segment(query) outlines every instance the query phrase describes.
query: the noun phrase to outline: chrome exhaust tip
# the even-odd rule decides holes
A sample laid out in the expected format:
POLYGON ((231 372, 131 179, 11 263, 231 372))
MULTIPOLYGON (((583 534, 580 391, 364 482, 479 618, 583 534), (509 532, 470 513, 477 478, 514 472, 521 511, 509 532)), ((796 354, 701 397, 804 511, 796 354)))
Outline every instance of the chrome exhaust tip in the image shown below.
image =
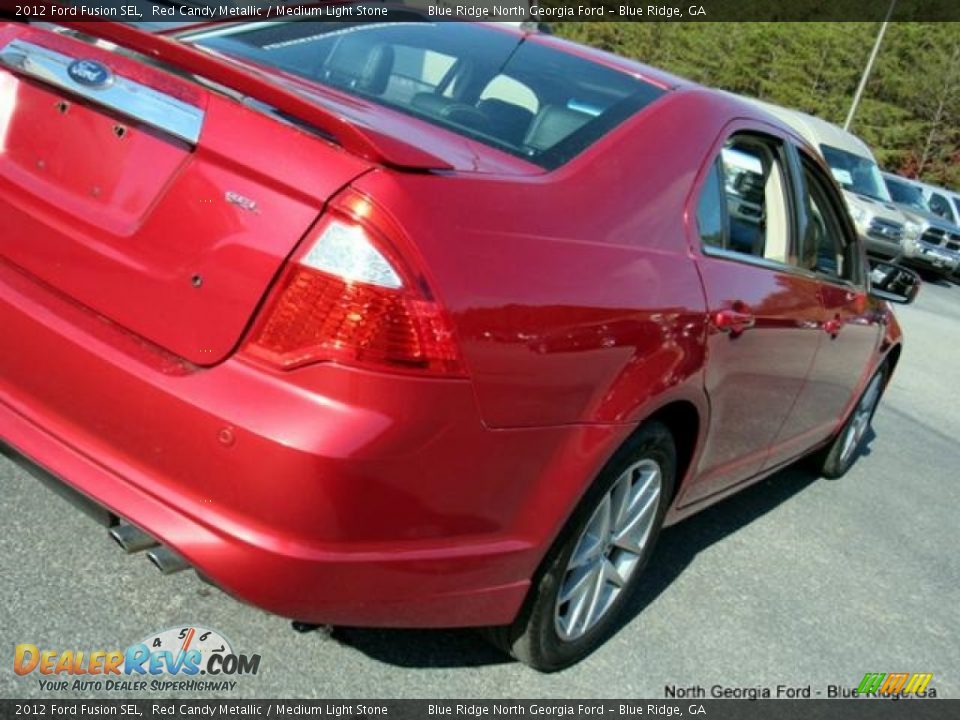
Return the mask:
POLYGON ((159 546, 147 553, 147 558, 165 575, 170 574, 188 569, 190 566, 188 562, 178 554, 164 546, 159 546))
POLYGON ((129 524, 122 523, 113 527, 109 531, 109 535, 126 553, 131 554, 136 553, 159 545, 158 541, 137 527, 129 524))

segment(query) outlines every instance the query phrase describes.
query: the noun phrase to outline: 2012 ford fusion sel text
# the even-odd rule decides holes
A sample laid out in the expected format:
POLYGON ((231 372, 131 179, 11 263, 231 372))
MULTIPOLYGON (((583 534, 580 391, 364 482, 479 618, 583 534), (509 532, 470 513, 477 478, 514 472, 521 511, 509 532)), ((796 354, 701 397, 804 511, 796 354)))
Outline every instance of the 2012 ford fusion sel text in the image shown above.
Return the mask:
POLYGON ((827 477, 841 476, 853 462, 900 355, 901 335, 888 301, 910 302, 918 288, 914 274, 889 264, 870 268, 838 187, 813 147, 762 109, 633 62, 541 34, 495 25, 425 22, 397 23, 239 22, 154 34, 118 24, 0 25, 0 432, 7 452, 45 471, 109 514, 115 536, 129 551, 148 550, 161 570, 191 567, 239 599, 303 622, 372 626, 481 626, 503 648, 541 671, 562 668, 584 657, 614 631, 662 528, 805 456, 827 477))

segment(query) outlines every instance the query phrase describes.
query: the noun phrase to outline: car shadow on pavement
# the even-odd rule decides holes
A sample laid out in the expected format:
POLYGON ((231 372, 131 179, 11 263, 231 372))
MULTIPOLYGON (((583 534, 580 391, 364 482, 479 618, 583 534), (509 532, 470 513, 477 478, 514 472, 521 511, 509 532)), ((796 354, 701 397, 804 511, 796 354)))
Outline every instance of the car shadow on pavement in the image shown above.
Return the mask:
POLYGON ((946 278, 942 276, 926 272, 920 272, 921 280, 926 284, 934 285, 939 287, 952 288, 954 284, 951 278, 946 278))
POLYGON ((617 632, 627 625, 677 579, 699 553, 743 528, 801 492, 819 479, 800 463, 784 469, 752 486, 729 497, 676 525, 664 529, 652 558, 644 573, 643 583, 631 600, 617 628, 617 632))
MULTIPOLYGON (((787 468, 680 523, 663 531, 657 548, 645 572, 642 585, 631 601, 617 630, 628 624, 675 580, 701 551, 748 525, 800 492, 819 478, 800 465, 787 468)), ((514 662, 488 644, 475 630, 417 630, 336 628, 332 634, 333 638, 380 662, 403 667, 428 668, 473 667, 514 662)), ((863 453, 868 453, 870 437, 863 453)))
POLYGON ((453 629, 447 630, 334 628, 333 638, 375 660, 391 665, 407 668, 446 668, 491 666, 515 661, 489 644, 475 629, 453 629))

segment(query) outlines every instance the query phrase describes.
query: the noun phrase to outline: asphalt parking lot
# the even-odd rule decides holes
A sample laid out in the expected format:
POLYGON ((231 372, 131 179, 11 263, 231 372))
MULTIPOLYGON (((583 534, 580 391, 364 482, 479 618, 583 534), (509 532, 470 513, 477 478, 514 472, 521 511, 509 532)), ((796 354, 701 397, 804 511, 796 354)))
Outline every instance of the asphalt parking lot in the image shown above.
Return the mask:
MULTIPOLYGON (((791 468, 665 532, 635 607, 637 614, 609 643, 581 664, 558 674, 540 675, 497 654, 471 631, 397 631, 346 629, 297 635, 287 621, 243 605, 202 583, 192 572, 162 576, 141 556, 125 556, 101 528, 7 460, 0 457, 3 532, 0 536, 0 619, 6 658, 0 657, 0 697, 45 697, 36 676, 16 677, 11 663, 14 644, 30 642, 49 649, 121 649, 155 631, 185 623, 220 629, 237 651, 262 655, 259 675, 240 679, 231 697, 292 698, 466 698, 663 697, 665 685, 811 686, 814 694, 832 684, 855 687, 866 672, 932 672, 939 697, 960 697, 960 538, 958 473, 960 424, 960 286, 926 285, 915 305, 897 310, 907 338, 901 365, 874 421, 875 436, 848 476, 834 482, 791 468)), ((103 692, 60 694, 56 697, 103 697, 103 692)))

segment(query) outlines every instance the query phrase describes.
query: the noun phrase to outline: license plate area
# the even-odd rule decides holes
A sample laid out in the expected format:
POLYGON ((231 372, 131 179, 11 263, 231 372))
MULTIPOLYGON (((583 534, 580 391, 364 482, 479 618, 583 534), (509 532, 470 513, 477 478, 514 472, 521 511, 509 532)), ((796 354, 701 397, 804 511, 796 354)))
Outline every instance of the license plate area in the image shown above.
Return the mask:
POLYGON ((91 219, 98 219, 117 232, 127 232, 148 210, 189 155, 189 148, 185 143, 158 136, 154 130, 102 109, 89 106, 85 101, 14 76, 6 76, 1 82, 13 85, 4 92, 12 96, 12 115, 8 118, 4 158, 0 165, 0 175, 24 189, 29 189, 37 198, 91 219))

